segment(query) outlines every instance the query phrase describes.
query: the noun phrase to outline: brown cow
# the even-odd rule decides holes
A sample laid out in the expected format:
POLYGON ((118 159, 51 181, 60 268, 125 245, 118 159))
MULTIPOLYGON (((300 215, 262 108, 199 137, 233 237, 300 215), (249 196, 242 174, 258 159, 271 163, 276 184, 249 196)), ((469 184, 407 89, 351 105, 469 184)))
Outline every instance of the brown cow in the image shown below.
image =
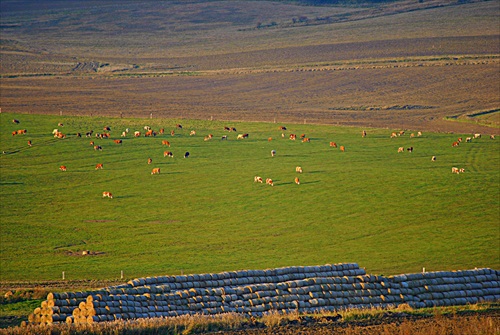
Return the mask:
POLYGON ((102 163, 98 163, 98 165, 97 163, 95 169, 98 170, 99 169, 103 169, 103 164, 102 163))
POLYGON ((302 142, 305 143, 306 142, 310 142, 310 138, 306 137, 304 138, 303 138, 302 142))
POLYGON ((152 175, 155 174, 160 174, 160 168, 154 168, 151 173, 152 175))
POLYGON ((268 140, 268 142, 271 142, 272 141, 272 137, 269 137, 268 140))
POLYGON ((162 145, 166 145, 166 146, 170 147, 170 142, 166 140, 162 140, 162 145))
POLYGON ((114 143, 118 144, 122 144, 122 140, 116 139, 115 138, 114 143))
POLYGON ((367 135, 366 131, 364 129, 362 132, 362 136, 364 139, 367 135))
POLYGON ((196 131, 195 130, 191 130, 190 132, 190 136, 192 136, 196 135, 196 131))
POLYGON ((32 147, 32 141, 30 140, 28 140, 28 146, 31 147, 32 147))
POLYGON ((151 164, 152 163, 152 159, 150 158, 148 158, 148 164, 151 164))
POLYGON ((298 173, 302 173, 303 171, 301 167, 299 166, 296 167, 296 172, 298 173))
POLYGON ((95 145, 94 148, 94 150, 97 150, 102 151, 102 147, 99 145, 95 145))
POLYGON ((166 156, 173 158, 173 153, 169 151, 165 151, 164 153, 164 157, 168 157, 166 156))
POLYGON ((67 171, 67 167, 63 165, 62 166, 61 165, 59 169, 62 171, 67 171))
POLYGON ((164 134, 164 128, 161 128, 159 131, 160 134, 164 134))
POLYGON ((145 133, 145 137, 148 137, 153 136, 153 130, 150 130, 145 133))
POLYGON ((289 137, 290 140, 296 140, 296 134, 290 134, 289 137))
POLYGON ((330 147, 337 148, 337 146, 336 142, 330 142, 330 147))
POLYGON ((180 129, 182 129, 183 128, 181 124, 176 124, 176 127, 180 129))
POLYGON ((273 181, 272 179, 268 178, 266 180, 266 184, 271 185, 269 186, 274 186, 273 181))
POLYGON ((300 181, 298 177, 295 177, 295 180, 294 180, 297 185, 300 185, 300 181))
POLYGON ((279 130, 283 131, 286 131, 288 129, 284 126, 280 126, 279 129, 279 130))
POLYGON ((307 136, 305 134, 301 134, 300 138, 303 139, 307 136))
POLYGON ((112 199, 113 198, 113 194, 110 192, 103 192, 102 195, 103 198, 107 197, 112 199))
POLYGON ((398 153, 404 152, 404 147, 399 147, 398 149, 398 153))
POLYGON ((340 150, 341 152, 345 152, 345 147, 344 146, 340 146, 340 150))
POLYGON ((171 134, 170 132, 171 136, 173 136, 175 135, 175 131, 173 130, 171 130, 171 134))
POLYGON ((456 147, 459 146, 460 143, 458 141, 454 141, 456 142, 453 142, 452 147, 456 147))

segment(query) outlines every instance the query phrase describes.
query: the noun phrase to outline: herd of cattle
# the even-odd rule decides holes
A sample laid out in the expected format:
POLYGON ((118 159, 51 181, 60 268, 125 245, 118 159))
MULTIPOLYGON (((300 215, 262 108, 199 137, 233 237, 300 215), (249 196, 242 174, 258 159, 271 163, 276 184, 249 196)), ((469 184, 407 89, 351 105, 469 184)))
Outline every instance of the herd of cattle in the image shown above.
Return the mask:
MULTIPOLYGON (((155 137, 159 134, 165 134, 165 129, 161 128, 156 132, 148 126, 144 126, 144 134, 140 131, 133 131, 133 137, 139 137, 143 135, 146 137, 155 137)), ((86 138, 107 139, 111 137, 110 130, 112 129, 108 126, 103 126, 103 133, 94 133, 93 129, 85 133, 86 138)), ((283 125, 278 128, 281 132, 281 137, 294 141, 298 138, 296 134, 290 134, 286 137, 284 132, 288 129, 283 125)), ((52 133, 55 138, 62 139, 68 137, 58 129, 54 129, 52 133)), ((344 145, 338 146, 336 142, 330 142, 330 147, 335 148, 339 148, 341 152, 345 152, 346 149, 344 145)), ((413 147, 398 147, 397 153, 405 152, 413 152, 413 147)), ((28 134, 26 129, 21 129, 12 132, 12 136, 28 134)), ((390 138, 400 137, 405 135, 405 131, 392 132, 390 138)), ((465 172, 465 168, 452 167, 452 173, 459 174, 465 172)), ((94 150, 102 151, 102 146, 95 143, 92 139, 90 143, 94 150)), ((474 139, 481 138, 481 134, 476 134, 466 138, 465 142, 470 142, 474 139)), ((237 140, 243 140, 249 138, 249 134, 245 133, 237 135, 237 140)), ((461 137, 452 143, 452 147, 458 147, 463 140, 461 137)), ((131 130, 127 128, 121 133, 121 137, 127 137, 131 130)), ((232 132, 236 132, 236 127, 224 127, 224 131, 232 132)), ((156 167, 151 170, 152 175, 160 174, 160 168, 156 167)), ((259 176, 254 176, 254 182, 263 183, 264 179, 259 176)), ((299 138, 304 142, 310 142, 310 138, 306 137, 303 133, 299 138)), ((103 192, 102 197, 113 198, 112 192, 103 192)), ((213 134, 204 135, 204 141, 209 141, 213 139, 213 134)), ((171 144, 169 140, 162 140, 161 144, 170 148, 171 144)), ((173 158, 173 152, 166 150, 163 156, 173 158)), ((274 181, 270 178, 266 178, 266 185, 274 186, 274 181)), ((420 130, 417 134, 411 133, 410 138, 423 136, 420 130)), ((119 145, 123 144, 122 139, 114 139, 113 143, 119 145)), ((95 167, 96 170, 103 169, 103 163, 98 163, 95 167)), ((63 172, 67 171, 66 165, 62 165, 58 168, 63 172)), ((296 173, 303 173, 302 167, 296 166, 296 173)), ((300 186, 300 181, 298 177, 294 177, 294 183, 300 186)), ((367 138, 367 132, 363 129, 361 136, 367 138)), ((275 157, 277 153, 276 150, 271 150, 271 156, 275 157)), ((189 134, 191 136, 196 135, 196 130, 191 130, 189 134)), ((184 158, 188 158, 191 154, 185 151, 184 158)), ((153 160, 149 157, 146 164, 152 164, 153 160)), ((227 135, 223 135, 220 140, 228 140, 227 135)), ((176 124, 176 129, 183 129, 182 125, 176 124)), ((19 124, 20 120, 14 119, 12 123, 19 124)), ((170 135, 175 137, 175 130, 171 130, 170 135)), ((33 144, 31 140, 27 141, 30 148, 33 144)), ((76 133, 76 137, 82 137, 82 133, 76 133)), ((431 160, 436 162, 436 156, 432 156, 431 160)), ((272 137, 268 137, 268 142, 273 141, 272 137)), ((57 127, 63 127, 63 123, 59 123, 57 127)), ((490 139, 495 139, 495 135, 490 135, 490 139)))

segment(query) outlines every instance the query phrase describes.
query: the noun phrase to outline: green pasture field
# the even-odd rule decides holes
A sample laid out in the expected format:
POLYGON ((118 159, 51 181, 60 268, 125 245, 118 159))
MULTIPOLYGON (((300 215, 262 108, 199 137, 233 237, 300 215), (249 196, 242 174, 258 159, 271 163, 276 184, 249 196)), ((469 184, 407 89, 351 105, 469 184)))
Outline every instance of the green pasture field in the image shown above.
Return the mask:
POLYGON ((82 117, 1 113, 0 177, 1 181, 0 281, 32 281, 61 279, 63 270, 67 279, 118 279, 122 270, 126 278, 185 273, 198 273, 333 263, 356 262, 369 273, 388 275, 422 271, 468 269, 476 267, 500 268, 499 244, 500 238, 500 168, 499 140, 484 136, 466 144, 467 134, 425 133, 410 139, 411 130, 401 137, 389 138, 393 129, 366 129, 368 136, 362 139, 362 129, 302 124, 288 124, 285 133, 306 134, 311 143, 283 139, 276 123, 236 123, 219 121, 82 117), (134 138, 131 134, 147 125, 157 130, 165 127, 165 135, 134 138), (85 138, 86 131, 103 132, 104 125, 111 127, 111 139, 85 138), (253 182, 256 175, 274 180, 274 187, 253 182), (67 135, 67 139, 55 139, 51 133, 56 128, 67 135), (346 147, 345 153, 329 146, 331 140, 346 147), (465 168, 465 174, 451 174, 451 167, 465 168), (11 131, 26 128, 28 134, 12 136, 11 131), (415 151, 398 153, 397 148, 411 146, 415 151), (91 139, 104 148, 96 152, 90 144, 91 139), (113 192, 114 199, 102 198, 102 191, 113 192), (174 152, 174 158, 162 157, 165 149, 174 152), (451 145, 460 136, 465 141, 456 148, 451 145), (150 174, 153 167, 161 167, 161 175, 150 174), (237 140, 237 134, 248 133, 249 139, 237 140), (224 126, 237 127, 237 132, 223 131, 224 126), (126 138, 119 137, 127 127, 131 131, 126 138), (163 138, 171 142, 170 149, 162 145, 163 138), (295 166, 302 166, 304 173, 297 175, 295 166), (214 134, 213 140, 203 141, 207 134, 214 134), (95 170, 96 163, 103 163, 103 170, 95 170), (113 143, 112 139, 124 139, 121 145, 113 143), (81 256, 83 250, 89 250, 93 255, 81 256), (59 170, 60 164, 68 167, 66 173, 59 170), (301 185, 293 183, 296 176, 300 177, 301 185), (185 151, 192 153, 189 158, 182 158, 185 151), (184 129, 176 129, 176 123, 181 123, 184 129), (273 148, 278 154, 271 158, 273 148))

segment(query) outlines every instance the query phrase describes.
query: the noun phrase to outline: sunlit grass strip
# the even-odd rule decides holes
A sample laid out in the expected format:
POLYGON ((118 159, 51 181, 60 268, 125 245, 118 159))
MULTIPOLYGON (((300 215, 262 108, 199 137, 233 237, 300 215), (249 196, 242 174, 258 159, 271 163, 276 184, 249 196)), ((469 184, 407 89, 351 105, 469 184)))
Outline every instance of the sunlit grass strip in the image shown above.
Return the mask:
POLYGON ((343 329, 348 328, 353 332, 349 334, 366 334, 367 329, 362 325, 368 321, 394 317, 401 321, 397 323, 388 323, 383 326, 383 331, 375 334, 393 334, 396 325, 403 326, 408 330, 407 334, 428 334, 430 329, 443 329, 453 334, 464 333, 465 328, 472 331, 466 334, 495 334, 500 328, 500 318, 492 317, 487 313, 496 313, 500 311, 499 303, 488 303, 454 307, 449 307, 415 310, 407 305, 385 309, 375 308, 369 311, 352 309, 341 311, 337 314, 332 312, 309 314, 287 313, 270 313, 260 318, 256 318, 230 313, 212 316, 195 315, 170 318, 159 318, 124 321, 117 321, 95 324, 56 324, 49 326, 36 326, 30 325, 0 330, 0 334, 29 335, 89 334, 173 334, 200 334, 210 332, 264 328, 270 331, 276 327, 282 326, 323 324, 331 326, 333 324, 337 325, 339 332, 343 329), (426 320, 426 326, 419 325, 420 320, 426 320))

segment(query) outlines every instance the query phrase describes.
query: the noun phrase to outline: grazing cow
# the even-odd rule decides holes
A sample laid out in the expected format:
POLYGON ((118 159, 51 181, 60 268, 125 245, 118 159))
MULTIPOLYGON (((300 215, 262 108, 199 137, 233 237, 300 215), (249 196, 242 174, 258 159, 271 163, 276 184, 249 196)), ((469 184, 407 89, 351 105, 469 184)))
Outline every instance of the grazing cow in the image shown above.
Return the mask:
POLYGON ((231 127, 230 131, 235 132, 237 131, 235 127, 231 127))
POLYGON ((183 128, 181 124, 176 124, 176 127, 180 129, 182 129, 183 128))
POLYGON ((204 139, 204 141, 209 141, 210 139, 210 137, 209 136, 205 136, 204 139))
POLYGON ((254 182, 256 182, 263 183, 263 179, 259 176, 255 176, 254 178, 254 182))
POLYGON ((303 171, 301 167, 299 166, 296 167, 296 172, 298 173, 302 173, 303 171))
POLYGON ((30 140, 28 140, 28 146, 31 147, 32 147, 32 141, 30 140))
POLYGON ((296 140, 296 134, 290 134, 289 137, 290 140, 296 140))
POLYGON ((59 169, 62 171, 67 171, 67 167, 63 165, 62 166, 61 165, 59 169))
POLYGON ((491 136, 490 134, 490 139, 494 140, 495 139, 495 135, 493 133, 491 136))
POLYGON ((88 131, 90 132, 86 132, 86 137, 91 137, 93 133, 93 130, 88 131))
POLYGON ((135 137, 140 137, 141 136, 141 132, 137 131, 135 131, 134 134, 135 137))
POLYGON ((271 150, 271 155, 273 158, 276 154, 276 151, 275 150, 271 150))
POLYGON ((300 185, 300 181, 298 177, 294 177, 296 178, 294 180, 297 185, 300 185))
POLYGON ((159 133, 162 134, 164 134, 164 128, 160 128, 162 129, 159 129, 159 133))
POLYGON ((393 138, 397 137, 397 134, 394 132, 392 132, 390 137, 393 138))
POLYGON ((98 165, 97 163, 95 169, 98 170, 99 169, 103 169, 103 164, 102 163, 98 163, 98 165))
POLYGON ((160 168, 153 168, 151 173, 152 175, 156 174, 160 174, 160 168))
POLYGON ((122 144, 122 140, 121 139, 119 140, 120 139, 116 139, 115 138, 114 143, 118 144, 122 144))
POLYGON ((224 127, 224 131, 230 131, 231 129, 229 127, 225 126, 224 127))
POLYGON ((456 142, 453 142, 452 147, 456 147, 459 146, 459 142, 458 141, 454 141, 456 142))
POLYGON ((173 158, 173 153, 169 151, 165 151, 164 153, 164 157, 168 157, 166 156, 173 158))
POLYGON ((81 133, 78 132, 76 135, 77 137, 81 138, 81 136, 82 138, 81 133))
POLYGON ((400 131, 398 136, 403 136, 405 133, 405 131, 400 131))
POLYGON ((191 130, 190 132, 190 136, 192 136, 196 135, 196 131, 195 130, 191 130))
POLYGON ((268 142, 271 142, 272 141, 272 137, 269 137, 268 140, 268 142))
POLYGON ((13 136, 17 135, 17 131, 13 131, 12 133, 12 137, 13 136))
POLYGON ((19 120, 15 119, 13 119, 12 122, 16 124, 19 124, 21 122, 19 120))
POLYGON ((305 143, 306 142, 310 142, 310 138, 306 137, 304 138, 303 138, 302 142, 305 143))
POLYGON ((413 152, 413 147, 410 147, 408 148, 407 149, 408 152, 413 152))
POLYGON ((458 168, 456 167, 452 167, 452 173, 460 174, 458 173, 460 173, 458 168))
POLYGON ((57 133, 57 138, 63 139, 66 138, 66 135, 61 133, 57 133))
POLYGON ((462 137, 461 137, 457 139, 457 142, 461 143, 462 141, 462 137))
POLYGON ((17 130, 17 134, 19 135, 28 133, 27 132, 27 130, 25 129, 20 129, 22 130, 17 130))
POLYGON ((166 146, 170 147, 170 142, 166 140, 163 140, 162 143, 162 145, 166 145, 166 146))
POLYGON ((94 146, 95 142, 94 141, 90 141, 90 146, 94 146))
POLYGON ((153 130, 149 130, 145 133, 145 137, 149 137, 153 136, 153 132, 154 134, 153 130))
POLYGON ((284 126, 280 126, 279 129, 279 130, 283 131, 286 131, 288 129, 284 126))
POLYGON ((436 156, 432 156, 431 161, 436 161, 436 156))
POLYGON ((95 145, 94 148, 94 150, 97 150, 102 151, 102 147, 99 145, 95 145))
POLYGON ((53 129, 52 134, 54 135, 60 132, 59 131, 58 129, 57 129, 53 129))
POLYGON ((465 169, 464 168, 460 168, 459 171, 460 173, 464 173, 465 171, 465 169))
POLYGON ((303 139, 307 136, 305 134, 301 134, 300 137, 302 139, 303 139))
POLYGON ((102 195, 103 198, 107 197, 112 199, 113 198, 113 194, 110 192, 103 192, 102 195))
POLYGON ((281 135, 282 138, 285 138, 285 134, 283 132, 281 135))
POLYGON ((127 133, 124 131, 123 133, 122 131, 121 137, 126 137, 127 133))
POLYGON ((466 140, 467 143, 469 143, 473 140, 472 139, 471 137, 467 137, 466 140))
POLYGON ((184 158, 188 158, 190 155, 189 151, 188 153, 187 151, 184 155, 184 158))
POLYGON ((148 164, 150 164, 152 163, 152 159, 150 158, 148 158, 148 162, 147 160, 148 164))
POLYGON ((414 138, 415 137, 414 133, 411 133, 410 136, 410 138, 414 138))
POLYGON ((345 152, 345 147, 344 146, 340 146, 340 150, 341 152, 345 152))
POLYGON ((418 137, 422 136, 422 132, 419 131, 417 134, 418 137))
POLYGON ((239 134, 237 137, 237 139, 244 139, 244 135, 243 134, 239 134))
POLYGON ((175 131, 174 130, 170 130, 172 131, 170 132, 171 136, 175 136, 175 131))
POLYGON ((367 136, 367 134, 365 130, 362 131, 362 136, 363 138, 367 136))
POLYGON ((60 127, 63 127, 63 124, 62 123, 58 123, 59 128, 60 127))
POLYGON ((398 149, 398 153, 404 152, 404 147, 399 147, 398 149))
POLYGON ((336 142, 330 142, 330 147, 337 148, 337 146, 336 142))
POLYGON ((269 186, 274 186, 273 180, 269 178, 266 179, 266 184, 271 185, 269 186))
POLYGON ((146 131, 150 131, 151 129, 151 127, 149 126, 145 126, 142 128, 146 131))
POLYGON ((221 138, 221 140, 227 140, 227 135, 223 135, 221 138))
POLYGON ((475 135, 474 133, 474 139, 476 139, 481 138, 481 134, 480 133, 476 133, 475 135))
POLYGON ((109 126, 105 126, 103 129, 103 131, 110 131, 111 130, 109 126))

